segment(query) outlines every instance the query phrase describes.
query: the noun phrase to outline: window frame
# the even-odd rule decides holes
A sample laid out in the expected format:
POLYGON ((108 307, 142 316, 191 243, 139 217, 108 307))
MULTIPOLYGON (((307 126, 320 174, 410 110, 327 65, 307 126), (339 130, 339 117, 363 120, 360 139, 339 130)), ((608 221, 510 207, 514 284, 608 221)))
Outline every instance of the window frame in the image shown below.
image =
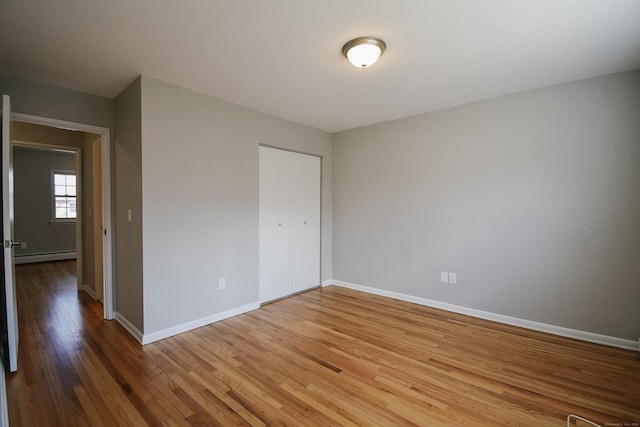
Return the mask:
POLYGON ((74 223, 77 221, 78 205, 78 177, 76 171, 72 170, 51 169, 51 218, 50 223, 55 224, 74 223), (67 197, 73 197, 76 201, 76 218, 58 218, 56 208, 55 179, 56 175, 70 175, 76 177, 76 185, 75 183, 76 195, 74 196, 64 196, 67 197))

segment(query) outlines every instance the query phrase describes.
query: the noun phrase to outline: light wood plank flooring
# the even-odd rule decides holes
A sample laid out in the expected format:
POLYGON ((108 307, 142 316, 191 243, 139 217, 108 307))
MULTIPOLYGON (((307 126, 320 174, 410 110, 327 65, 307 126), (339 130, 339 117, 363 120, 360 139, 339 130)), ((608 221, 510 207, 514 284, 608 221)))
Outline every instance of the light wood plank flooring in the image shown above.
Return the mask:
POLYGON ((604 425, 640 422, 640 356, 635 352, 604 347, 515 328, 336 287, 314 290, 230 319, 142 347, 115 322, 102 321, 102 305, 75 289, 74 261, 16 266, 20 331, 19 371, 7 377, 10 422, 12 426, 123 426, 287 425, 292 426, 366 425, 377 426, 409 425, 432 426, 563 426, 571 412, 604 425))

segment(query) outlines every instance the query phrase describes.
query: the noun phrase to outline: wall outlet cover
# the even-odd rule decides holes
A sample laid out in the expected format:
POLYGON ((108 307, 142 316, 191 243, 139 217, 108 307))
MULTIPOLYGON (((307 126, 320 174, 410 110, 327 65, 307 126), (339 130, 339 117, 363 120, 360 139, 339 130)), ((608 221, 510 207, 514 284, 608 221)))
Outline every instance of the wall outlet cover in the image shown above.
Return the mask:
POLYGON ((457 284, 457 273, 449 272, 449 283, 453 284, 457 284))

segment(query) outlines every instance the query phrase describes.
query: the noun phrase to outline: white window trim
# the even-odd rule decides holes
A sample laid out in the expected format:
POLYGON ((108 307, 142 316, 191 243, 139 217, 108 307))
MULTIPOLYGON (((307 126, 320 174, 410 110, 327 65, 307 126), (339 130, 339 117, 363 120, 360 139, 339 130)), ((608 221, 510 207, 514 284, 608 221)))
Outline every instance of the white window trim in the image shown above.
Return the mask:
MULTIPOLYGON (((74 175, 77 180, 77 175, 76 171, 70 170, 66 170, 52 169, 51 172, 51 219, 48 223, 52 225, 71 224, 75 224, 77 221, 77 216, 74 218, 56 218, 55 187, 55 180, 54 178, 56 174, 63 175, 74 175)), ((78 200, 77 191, 78 187, 76 182, 76 201, 78 200)))

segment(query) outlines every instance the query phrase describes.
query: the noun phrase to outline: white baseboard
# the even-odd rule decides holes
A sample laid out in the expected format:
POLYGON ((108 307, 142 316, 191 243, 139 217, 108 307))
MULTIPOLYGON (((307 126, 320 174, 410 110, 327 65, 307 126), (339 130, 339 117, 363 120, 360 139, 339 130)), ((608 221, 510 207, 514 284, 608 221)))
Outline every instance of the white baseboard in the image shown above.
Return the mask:
POLYGON ((97 296, 94 290, 86 284, 83 285, 83 290, 89 294, 94 300, 97 300, 97 296))
POLYGON ((125 330, 127 330, 138 342, 142 344, 143 334, 130 322, 123 316, 119 312, 115 312, 115 320, 123 326, 125 330))
POLYGON ((148 334, 142 335, 140 342, 144 345, 182 333, 232 317, 260 308, 260 304, 255 302, 216 314, 168 328, 163 330, 148 334))
POLYGON ((542 323, 483 311, 405 294, 350 283, 337 280, 329 280, 323 282, 323 286, 333 285, 413 303, 452 312, 492 321, 556 335, 580 340, 624 349, 640 351, 640 340, 636 341, 623 339, 542 323))
POLYGON ((73 251, 74 252, 64 252, 44 254, 26 255, 18 256, 14 256, 15 264, 23 264, 43 262, 64 260, 75 259, 77 258, 77 252, 73 251))

